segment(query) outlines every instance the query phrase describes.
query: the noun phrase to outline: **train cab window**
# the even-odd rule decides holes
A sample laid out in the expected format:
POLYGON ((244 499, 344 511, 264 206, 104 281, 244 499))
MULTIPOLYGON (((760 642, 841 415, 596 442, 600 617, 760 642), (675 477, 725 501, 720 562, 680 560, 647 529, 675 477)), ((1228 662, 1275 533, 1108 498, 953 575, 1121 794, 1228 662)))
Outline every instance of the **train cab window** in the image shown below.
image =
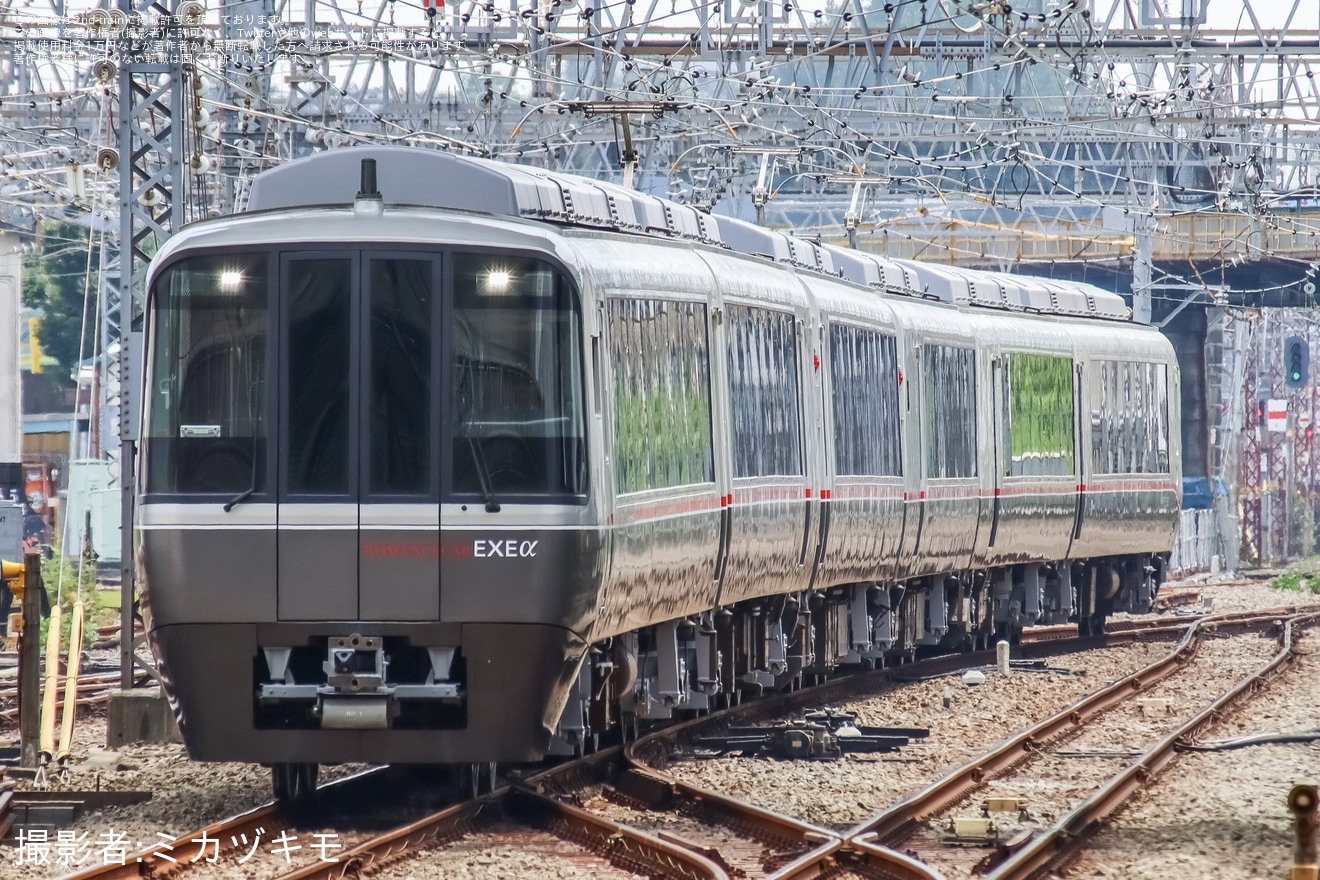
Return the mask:
POLYGON ((1070 475, 1074 473, 1074 399, 1072 358, 1025 353, 1011 353, 1005 357, 1001 376, 1005 387, 1001 399, 1009 402, 1003 416, 1004 472, 1005 476, 1052 475, 1070 475))
POLYGON ((975 353, 973 349, 928 343, 923 349, 924 395, 926 422, 926 477, 931 478, 968 478, 977 475, 977 450, 975 353))
POLYGON ((830 357, 833 404, 836 474, 842 476, 898 476, 902 474, 900 446, 898 369, 895 337, 839 323, 830 326, 830 357))
POLYGON ((297 495, 346 495, 353 490, 349 460, 352 423, 351 367, 352 363, 351 326, 353 260, 329 258, 288 259, 283 293, 286 329, 284 362, 288 365, 287 386, 283 394, 286 408, 286 492, 297 495))
POLYGON ((726 309, 729 337, 728 360, 735 477, 794 476, 804 473, 801 447, 800 386, 797 338, 794 315, 732 305, 726 309))
POLYGON ((234 495, 254 488, 258 493, 266 490, 267 432, 266 362, 268 325, 268 287, 267 258, 259 253, 188 257, 165 270, 151 291, 149 407, 144 454, 146 492, 159 493, 234 495))
POLYGON ((451 467, 449 492, 465 495, 491 495, 497 500, 528 496, 580 496, 585 493, 587 476, 580 311, 572 289, 560 272, 541 260, 501 255, 458 254, 453 257, 451 317, 448 321, 448 396, 442 395, 442 425, 448 425, 451 467))
POLYGON ((714 482, 711 424, 708 339, 704 304, 650 299, 614 299, 609 302, 607 317, 610 356, 614 371, 614 446, 616 489, 619 494, 714 482))
POLYGON ((432 335, 433 295, 432 262, 428 259, 370 259, 369 264, 369 377, 366 395, 369 431, 368 446, 367 492, 374 495, 428 495, 431 491, 431 410, 427 404, 432 398, 432 335))

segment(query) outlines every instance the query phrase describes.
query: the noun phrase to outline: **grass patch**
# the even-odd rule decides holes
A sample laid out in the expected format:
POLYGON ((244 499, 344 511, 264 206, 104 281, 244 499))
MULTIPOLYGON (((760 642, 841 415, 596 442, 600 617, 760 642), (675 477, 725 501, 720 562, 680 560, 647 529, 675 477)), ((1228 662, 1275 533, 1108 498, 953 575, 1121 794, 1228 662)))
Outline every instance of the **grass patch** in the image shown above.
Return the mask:
MULTIPOLYGON (((63 608, 61 642, 62 650, 68 650, 68 641, 71 634, 74 607, 79 591, 79 574, 81 576, 85 618, 82 649, 90 648, 96 640, 96 629, 99 607, 99 594, 95 582, 95 565, 93 559, 79 566, 79 559, 66 559, 56 552, 51 560, 42 560, 42 580, 52 607, 59 600, 63 608), (63 575, 61 591, 61 572, 63 575)), ((50 618, 44 618, 41 627, 43 651, 49 628, 50 618)))
POLYGON ((1290 572, 1270 580, 1269 586, 1278 590, 1290 592, 1320 594, 1320 574, 1309 575, 1296 572, 1290 572))

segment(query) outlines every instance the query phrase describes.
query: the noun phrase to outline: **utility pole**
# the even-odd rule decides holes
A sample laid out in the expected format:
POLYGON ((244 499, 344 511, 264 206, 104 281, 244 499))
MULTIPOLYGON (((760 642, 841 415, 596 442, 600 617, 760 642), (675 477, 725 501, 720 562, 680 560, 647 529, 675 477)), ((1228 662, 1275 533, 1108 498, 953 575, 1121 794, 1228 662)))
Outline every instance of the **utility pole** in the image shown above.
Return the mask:
POLYGON ((19 651, 19 693, 20 759, 21 767, 38 767, 40 747, 41 629, 41 555, 30 551, 25 556, 24 562, 22 600, 21 606, 23 623, 19 651))
MULTIPOLYGON (((134 678, 135 655, 134 618, 135 585, 133 528, 138 396, 136 368, 141 349, 140 335, 133 330, 145 306, 145 275, 150 256, 149 244, 162 244, 182 221, 186 186, 183 130, 188 123, 184 110, 184 59, 188 50, 183 21, 176 15, 190 3, 170 0, 171 16, 138 31, 129 26, 119 35, 118 164, 120 179, 120 228, 119 289, 106 306, 107 326, 116 330, 120 348, 118 363, 109 366, 116 370, 121 397, 120 417, 121 563, 121 689, 131 689, 134 678), (164 52, 152 51, 163 44, 164 52)), ((133 0, 120 0, 119 8, 133 21, 133 0)))
POLYGON ((1132 294, 1133 298, 1133 319, 1136 323, 1150 324, 1152 320, 1152 279, 1153 239, 1151 227, 1154 223, 1153 219, 1139 215, 1134 217, 1135 245, 1133 264, 1132 294))

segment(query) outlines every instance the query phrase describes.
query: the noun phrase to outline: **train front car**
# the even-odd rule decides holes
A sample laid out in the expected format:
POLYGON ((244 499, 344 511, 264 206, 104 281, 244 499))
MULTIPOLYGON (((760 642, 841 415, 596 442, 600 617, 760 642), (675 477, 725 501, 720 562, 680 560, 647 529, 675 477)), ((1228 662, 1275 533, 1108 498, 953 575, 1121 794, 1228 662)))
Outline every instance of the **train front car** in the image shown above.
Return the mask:
POLYGON ((1150 611, 1176 526, 1181 475, 1177 367, 1172 348, 1153 328, 1133 326, 1121 298, 1093 287, 912 263, 824 247, 601 182, 408 148, 357 148, 320 154, 259 175, 246 213, 184 229, 160 250, 149 277, 147 390, 138 504, 138 571, 150 616, 148 630, 193 758, 272 763, 278 793, 304 793, 318 763, 517 763, 589 748, 594 738, 864 665, 1016 635, 1027 624, 1072 620, 1092 631, 1113 611, 1150 611))
MULTIPOLYGON (((368 192, 356 201, 358 157, 343 155, 338 178, 291 164, 253 200, 263 211, 198 225, 178 234, 157 255, 149 282, 146 396, 137 523, 138 568, 152 645, 193 759, 271 763, 278 793, 295 796, 308 789, 321 762, 467 763, 536 760, 544 755, 585 644, 597 579, 595 506, 589 502, 582 310, 575 285, 548 232, 484 217, 385 207, 368 192), (297 207, 300 200, 340 205, 317 209, 297 207)), ((381 183, 401 195, 411 172, 403 160, 381 183)))

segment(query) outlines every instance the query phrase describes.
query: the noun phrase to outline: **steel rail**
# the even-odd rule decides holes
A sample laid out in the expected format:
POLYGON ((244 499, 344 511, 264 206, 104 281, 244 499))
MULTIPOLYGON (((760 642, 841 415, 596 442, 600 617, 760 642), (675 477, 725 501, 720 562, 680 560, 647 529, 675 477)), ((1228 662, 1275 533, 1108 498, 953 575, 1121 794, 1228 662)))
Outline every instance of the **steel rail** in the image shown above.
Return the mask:
MULTIPOLYGON (((683 812, 699 816, 708 821, 712 820, 739 835, 773 848, 792 865, 822 846, 838 845, 843 841, 839 835, 822 827, 767 810, 743 800, 681 781, 639 760, 632 748, 639 743, 635 742, 625 748, 623 757, 629 768, 615 783, 615 788, 631 798, 642 802, 648 809, 664 812, 683 812)), ((718 854, 707 853, 704 847, 683 838, 681 834, 668 834, 667 838, 685 847, 720 860, 718 854)))
MULTIPOLYGON (((96 627, 97 637, 93 647, 97 649, 107 649, 119 646, 121 630, 119 623, 96 627)), ((143 627, 139 624, 134 626, 134 635, 136 639, 146 635, 143 627)))
POLYGON ((945 880, 943 875, 905 854, 856 840, 836 840, 790 864, 770 876, 769 880, 807 880, 830 877, 842 871, 852 871, 866 876, 881 877, 891 880, 945 880))
POLYGON ((1295 629, 1313 623, 1320 618, 1320 612, 1296 614, 1284 621, 1280 634, 1281 649, 1267 664, 1243 679, 1207 707, 1164 737, 1082 803, 1061 818, 1042 834, 1012 855, 989 875, 989 880, 1027 880, 1061 859, 1077 854, 1098 830, 1106 819, 1118 810, 1176 757, 1176 744, 1217 721, 1230 705, 1274 675, 1293 657, 1296 647, 1293 637, 1295 629))
POLYGON ((729 875, 719 866, 702 855, 682 845, 653 836, 595 815, 585 810, 524 788, 515 788, 508 796, 514 817, 528 824, 539 824, 560 836, 575 840, 592 851, 608 856, 612 862, 622 863, 641 873, 653 871, 676 877, 728 880, 729 875))
MULTIPOLYGON (((276 800, 233 817, 213 823, 199 830, 127 855, 122 863, 102 864, 66 875, 62 880, 140 880, 144 878, 162 878, 188 869, 189 865, 207 865, 209 852, 216 858, 226 853, 239 850, 233 839, 247 835, 255 836, 259 828, 265 834, 291 827, 298 818, 289 804, 276 800)), ((318 787, 318 792, 331 792, 372 781, 387 768, 375 768, 328 782, 318 787)))
POLYGON ((1090 720, 1173 673, 1191 657, 1204 633, 1224 628, 1259 625, 1278 617, 1249 612, 1196 619, 1172 651, 1149 665, 1104 687, 1009 738, 1004 742, 949 773, 924 789, 864 821, 846 834, 846 838, 889 845, 903 838, 918 822, 959 802, 989 779, 1007 771, 1031 755, 1041 743, 1079 729, 1090 720))
MULTIPOLYGON (((79 683, 80 687, 85 685, 89 686, 107 683, 117 684, 119 680, 119 674, 117 670, 112 672, 96 672, 84 673, 79 676, 79 683)), ((0 697, 12 695, 17 692, 17 682, 7 682, 0 685, 0 697)))
MULTIPOLYGON (((1159 630, 1168 627, 1185 627, 1198 618, 1190 615, 1166 615, 1158 617, 1135 620, 1112 621, 1106 622, 1105 635, 1111 635, 1122 632, 1159 630)), ((1076 624, 1057 624, 1051 625, 1027 627, 1022 630, 1020 643, 1025 644, 1076 637, 1077 629, 1076 624)))
MULTIPOLYGON (((994 661, 993 650, 935 657, 900 666, 839 678, 789 693, 777 695, 674 725, 629 743, 626 748, 634 769, 656 773, 639 754, 696 728, 725 720, 780 712, 805 702, 820 702, 890 680, 900 680, 916 672, 942 674, 994 661)), ((103 865, 68 875, 64 880, 124 880, 167 876, 206 854, 197 840, 217 841, 214 856, 235 849, 230 840, 260 828, 287 826, 292 821, 286 804, 274 802, 130 855, 123 864, 103 865)), ((816 849, 781 870, 776 876, 811 877, 809 864, 844 846, 855 853, 846 857, 883 862, 895 877, 934 880, 940 877, 905 856, 858 841, 845 841, 832 833, 692 786, 670 789, 683 798, 704 800, 710 807, 746 823, 753 833, 815 843, 824 840, 816 849)), ((347 852, 340 862, 306 867, 288 874, 283 880, 342 877, 347 867, 336 874, 336 865, 359 865, 381 861, 428 842, 443 843, 446 831, 492 807, 491 798, 504 797, 511 790, 504 786, 484 798, 467 801, 367 841, 347 852)), ((1165 618, 1135 623, 1124 631, 1105 636, 1054 640, 1020 646, 1019 657, 1038 657, 1128 642, 1141 636, 1179 631, 1193 622, 1186 618, 1175 625, 1165 618)), ((625 747, 617 746, 524 778, 520 791, 529 786, 543 787, 581 768, 620 758, 625 747)), ((367 774, 359 774, 329 783, 321 789, 350 783, 367 774)), ((700 859, 690 848, 684 852, 700 859)), ((677 783, 666 776, 666 784, 677 783)))
MULTIPOLYGON (((119 674, 115 673, 96 673, 79 677, 77 706, 87 706, 107 702, 112 694, 120 691, 119 674)), ((0 721, 16 722, 18 716, 17 697, 17 685, 0 687, 0 701, 12 704, 0 709, 0 721)), ((144 671, 136 675, 135 684, 143 684, 150 678, 144 671)), ((64 705, 64 695, 62 687, 56 696, 56 709, 64 705)))
POLYGON ((364 842, 342 854, 337 862, 310 864, 279 876, 278 880, 336 880, 377 867, 411 850, 443 847, 477 832, 505 816, 521 825, 539 828, 635 871, 694 880, 728 880, 728 875, 716 864, 683 846, 646 834, 519 785, 504 785, 485 795, 448 808, 364 842))
POLYGON ((189 864, 204 863, 209 849, 217 856, 238 847, 230 841, 238 836, 255 834, 259 828, 267 832, 290 826, 291 821, 285 813, 285 805, 274 802, 253 809, 237 816, 211 824, 200 830, 128 855, 122 863, 101 864, 69 875, 63 880, 135 880, 165 877, 187 869, 189 864), (205 839, 217 841, 214 847, 193 841, 205 839))
MULTIPOLYGON (((785 848, 816 844, 816 848, 769 875, 775 878, 810 878, 832 870, 839 865, 862 864, 871 872, 904 880, 939 880, 941 875, 906 855, 863 840, 854 840, 793 818, 777 814, 741 800, 677 780, 648 763, 641 755, 649 751, 649 759, 664 761, 664 751, 656 747, 719 721, 724 712, 716 716, 695 719, 652 733, 625 746, 624 755, 630 770, 641 782, 629 785, 628 793, 657 808, 672 808, 674 801, 717 815, 722 823, 748 836, 785 848)), ((1139 635, 1181 632, 1194 622, 1184 617, 1175 621, 1160 619, 1139 622, 1112 636, 1046 639, 1019 647, 1019 655, 1047 656, 1080 646, 1097 647, 1135 640, 1139 635)), ((839 680, 856 690, 885 679, 901 681, 924 674, 946 674, 994 658, 994 652, 986 651, 926 659, 912 664, 839 680)), ((819 702, 826 684, 779 697, 776 710, 806 699, 819 702)))

